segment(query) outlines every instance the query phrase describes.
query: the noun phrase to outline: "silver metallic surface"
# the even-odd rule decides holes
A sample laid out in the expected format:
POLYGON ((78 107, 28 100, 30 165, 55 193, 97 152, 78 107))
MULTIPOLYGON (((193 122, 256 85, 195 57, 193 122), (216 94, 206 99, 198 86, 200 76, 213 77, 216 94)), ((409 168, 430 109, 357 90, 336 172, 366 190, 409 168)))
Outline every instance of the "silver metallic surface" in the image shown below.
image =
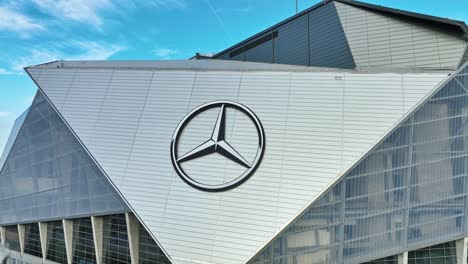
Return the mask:
MULTIPOLYGON (((28 68, 34 78, 131 206, 133 210, 148 227, 175 263, 187 263, 194 261, 213 263, 238 263, 244 261, 294 217, 349 166, 378 141, 398 120, 448 76, 442 72, 424 73, 363 73, 337 70, 326 72, 313 68, 271 68, 249 63, 225 62, 224 66, 211 70, 216 63, 197 63, 192 60, 191 69, 182 67, 185 63, 174 62, 177 68, 168 71, 166 62, 131 62, 126 66, 124 62, 63 62, 64 68, 57 68, 56 64, 28 68), (250 179, 236 188, 220 193, 201 192, 187 185, 176 173, 171 162, 169 145, 179 121, 192 109, 207 102, 217 100, 234 101, 248 106, 260 118, 268 139, 261 165, 250 179)), ((248 160, 253 159, 257 152, 258 138, 246 135, 257 133, 248 117, 228 113, 226 128, 227 139, 248 160)), ((221 156, 209 155, 183 164, 205 181, 218 181, 220 169, 227 178, 239 176, 238 165, 221 156)), ((200 144, 200 135, 210 135, 219 112, 207 110, 198 116, 199 120, 184 140, 180 153, 186 153, 200 144)))
POLYGON ((344 174, 342 179, 335 184, 286 228, 253 259, 247 263, 253 264, 274 263, 360 263, 385 256, 398 254, 415 249, 455 240, 468 235, 468 144, 468 83, 468 64, 438 89, 432 92, 425 102, 411 113, 369 153, 344 174))

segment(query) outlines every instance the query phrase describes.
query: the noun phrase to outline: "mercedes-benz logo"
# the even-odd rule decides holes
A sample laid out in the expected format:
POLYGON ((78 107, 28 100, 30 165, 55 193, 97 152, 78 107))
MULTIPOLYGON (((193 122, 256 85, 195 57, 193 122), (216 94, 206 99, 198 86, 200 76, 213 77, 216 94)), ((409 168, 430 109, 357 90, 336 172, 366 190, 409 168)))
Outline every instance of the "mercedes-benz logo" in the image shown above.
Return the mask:
POLYGON ((215 101, 200 106, 190 112, 179 124, 175 131, 171 141, 171 159, 174 167, 179 176, 188 184, 198 189, 205 191, 217 192, 229 190, 243 183, 253 174, 260 164, 263 156, 265 145, 265 139, 263 127, 259 119, 250 109, 243 105, 235 102, 225 101, 215 101), (195 179, 185 172, 181 165, 185 162, 203 157, 213 153, 217 153, 245 168, 244 172, 233 180, 219 184, 207 184, 195 179), (256 129, 258 137, 258 142, 256 147, 257 151, 252 161, 248 160, 231 145, 226 138, 226 109, 228 108, 242 112, 252 121, 256 129), (211 135, 201 135, 200 145, 185 153, 179 156, 178 147, 180 138, 183 131, 193 118, 201 113, 214 108, 220 109, 212 130, 211 135))

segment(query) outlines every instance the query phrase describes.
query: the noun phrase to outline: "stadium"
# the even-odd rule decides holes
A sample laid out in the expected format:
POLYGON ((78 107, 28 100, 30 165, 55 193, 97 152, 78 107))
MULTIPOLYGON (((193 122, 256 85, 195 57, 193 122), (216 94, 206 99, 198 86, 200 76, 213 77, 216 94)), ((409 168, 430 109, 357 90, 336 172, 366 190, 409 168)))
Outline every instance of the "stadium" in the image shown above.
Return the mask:
POLYGON ((38 88, 32 104, 16 121, 0 160, 0 262, 7 264, 45 263, 238 264, 346 264, 467 263, 468 231, 468 27, 464 22, 347 0, 334 0, 322 2, 243 41, 212 56, 197 55, 189 60, 159 61, 55 61, 24 68, 38 88))

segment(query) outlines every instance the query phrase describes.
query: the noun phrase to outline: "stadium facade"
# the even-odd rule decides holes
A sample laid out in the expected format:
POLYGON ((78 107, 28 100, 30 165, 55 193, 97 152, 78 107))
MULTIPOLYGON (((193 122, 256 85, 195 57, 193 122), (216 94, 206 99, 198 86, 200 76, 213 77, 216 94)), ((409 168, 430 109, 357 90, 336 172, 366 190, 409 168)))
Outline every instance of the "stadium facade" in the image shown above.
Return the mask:
POLYGON ((463 22, 346 0, 322 2, 211 57, 198 55, 187 61, 58 61, 27 67, 26 71, 39 88, 33 103, 16 121, 0 161, 0 263, 62 263, 257 264, 458 263, 467 264, 468 228, 468 27, 463 22))

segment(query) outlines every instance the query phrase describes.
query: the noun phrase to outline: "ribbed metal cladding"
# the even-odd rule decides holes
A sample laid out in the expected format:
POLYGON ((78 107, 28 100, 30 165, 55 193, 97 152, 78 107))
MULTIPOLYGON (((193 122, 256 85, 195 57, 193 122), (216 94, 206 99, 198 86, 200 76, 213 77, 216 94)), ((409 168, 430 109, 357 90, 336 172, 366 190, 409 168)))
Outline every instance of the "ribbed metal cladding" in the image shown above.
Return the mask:
POLYGON ((272 241, 249 263, 256 264, 279 263, 311 263, 315 264, 350 263, 355 264, 428 246, 455 240, 468 235, 468 150, 468 86, 467 67, 431 94, 427 101, 409 115, 370 152, 358 163, 338 182, 272 241))
POLYGON ((335 4, 357 67, 362 67, 389 66, 410 67, 447 68, 456 69, 458 66, 466 45, 466 41, 460 37, 446 29, 433 26, 403 17, 398 17, 375 12, 341 3, 335 1, 335 4))
POLYGON ((455 69, 459 66, 467 44, 466 38, 459 32, 454 31, 451 27, 425 21, 408 16, 393 14, 389 12, 377 11, 338 1, 329 1, 324 4, 315 6, 305 13, 273 27, 257 38, 260 38, 275 31, 279 32, 278 37, 273 43, 273 47, 269 44, 249 52, 247 57, 243 52, 231 57, 232 52, 241 49, 253 43, 254 39, 216 55, 216 59, 270 62, 270 54, 273 49, 276 63, 280 63, 343 68, 387 66, 388 67, 418 67, 455 69), (306 17, 309 21, 309 25, 304 25, 306 17))
MULTIPOLYGON (((134 69, 106 68, 98 69, 77 68, 71 69, 58 69, 54 67, 33 67, 38 85, 48 94, 48 85, 52 83, 51 103, 57 104, 62 115, 145 224, 156 237, 175 263, 202 261, 210 263, 239 263, 245 260, 278 230, 289 221, 348 166, 370 147, 411 108, 439 83, 447 77, 445 73, 419 74, 396 74, 392 73, 368 74, 337 72, 323 72, 265 71, 259 66, 259 71, 209 70, 181 70, 134 69), (264 126, 267 144, 262 164, 250 179, 238 188, 222 193, 207 193, 194 189, 186 184, 175 174, 170 159, 169 146, 172 135, 179 121, 190 111, 200 105, 214 100, 231 100, 244 104, 256 113, 264 126), (61 84, 53 78, 57 72, 66 96, 56 96, 60 93, 55 87, 61 84), (94 83, 93 89, 89 89, 84 83, 94 83), (93 113, 88 109, 98 109, 93 113)), ((233 115, 227 130, 228 139, 241 146, 246 142, 244 120, 233 115)), ((198 166, 198 171, 207 176, 216 176, 217 170, 225 168, 227 178, 232 174, 232 165, 222 162, 212 166, 198 166)), ((195 136, 187 142, 192 144, 204 137, 214 121, 208 112, 200 127, 194 127, 195 136)), ((250 149, 244 148, 248 155, 250 149)))
POLYGON ((284 64, 309 65, 309 51, 308 47, 309 43, 308 22, 309 15, 306 14, 286 24, 281 26, 277 29, 279 37, 274 40, 274 63, 284 64))
POLYGON ((350 68, 354 68, 355 65, 352 54, 345 35, 334 3, 329 3, 318 9, 312 10, 309 14, 309 54, 310 58, 309 65, 325 67, 350 68))

